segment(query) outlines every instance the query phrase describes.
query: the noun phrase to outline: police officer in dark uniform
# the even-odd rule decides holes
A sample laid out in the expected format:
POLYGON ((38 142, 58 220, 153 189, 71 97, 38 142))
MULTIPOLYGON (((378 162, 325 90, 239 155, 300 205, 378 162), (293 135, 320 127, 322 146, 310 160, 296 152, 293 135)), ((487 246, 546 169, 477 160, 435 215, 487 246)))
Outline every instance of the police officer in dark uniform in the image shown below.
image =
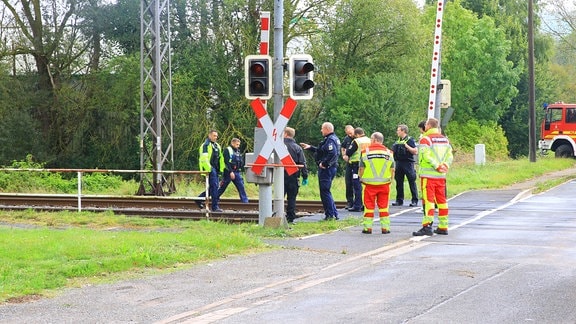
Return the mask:
POLYGON ((238 191, 240 199, 242 203, 248 203, 249 201, 245 190, 244 183, 241 173, 241 169, 243 166, 243 160, 239 149, 240 145, 240 139, 236 138, 233 138, 229 146, 223 152, 225 167, 222 180, 219 185, 218 194, 219 198, 224 193, 230 182, 233 182, 238 191))
POLYGON ((346 198, 347 204, 345 208, 346 210, 353 208, 354 202, 353 171, 352 165, 349 162, 349 156, 346 155, 346 151, 354 139, 354 127, 351 125, 346 125, 345 130, 346 136, 342 139, 341 144, 341 154, 344 161, 346 162, 344 179, 345 179, 346 194, 346 198))
POLYGON ((396 199, 397 200, 391 204, 394 206, 402 206, 404 201, 404 178, 407 177, 411 194, 411 201, 410 206, 414 207, 418 205, 418 194, 416 182, 415 157, 418 151, 416 147, 416 143, 413 138, 408 135, 408 127, 403 124, 397 126, 397 133, 398 137, 397 141, 393 144, 392 149, 394 154, 395 166, 396 199))
POLYGON ((290 175, 284 170, 284 191, 287 199, 286 212, 286 219, 289 224, 293 223, 296 216, 295 212, 296 200, 299 190, 299 179, 302 175, 302 185, 306 186, 308 182, 308 171, 306 165, 306 161, 303 150, 294 140, 295 130, 290 127, 285 127, 283 141, 289 153, 296 165, 301 165, 302 167, 296 172, 290 175))
POLYGON ((324 137, 324 138, 317 147, 304 143, 299 143, 305 150, 309 150, 315 153, 315 159, 318 166, 318 177, 321 200, 324 208, 325 214, 324 220, 338 220, 338 214, 334 200, 331 191, 331 185, 337 171, 338 160, 340 152, 340 140, 334 133, 334 128, 333 124, 329 122, 322 123, 321 131, 324 137))
POLYGON ((358 212, 364 210, 362 194, 363 187, 360 181, 359 172, 359 163, 362 150, 369 146, 371 144, 371 140, 366 136, 364 130, 359 127, 354 130, 355 138, 346 149, 346 154, 348 157, 348 164, 350 165, 352 176, 352 181, 354 197, 352 208, 348 208, 349 211, 354 212, 358 212))

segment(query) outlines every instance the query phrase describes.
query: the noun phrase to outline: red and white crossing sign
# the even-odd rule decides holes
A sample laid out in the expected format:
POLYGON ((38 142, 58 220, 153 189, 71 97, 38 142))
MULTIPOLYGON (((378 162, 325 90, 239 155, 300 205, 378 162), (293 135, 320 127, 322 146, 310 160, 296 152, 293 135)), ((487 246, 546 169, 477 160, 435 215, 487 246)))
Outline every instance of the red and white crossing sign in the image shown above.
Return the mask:
POLYGON ((260 99, 255 99, 251 101, 251 105, 259 122, 267 135, 267 139, 262 148, 252 167, 252 171, 256 174, 260 174, 264 168, 271 154, 275 150, 279 157, 287 173, 291 175, 297 172, 298 168, 289 153, 283 141, 283 131, 292 115, 296 107, 297 103, 294 99, 288 98, 283 107, 275 123, 273 123, 260 99))

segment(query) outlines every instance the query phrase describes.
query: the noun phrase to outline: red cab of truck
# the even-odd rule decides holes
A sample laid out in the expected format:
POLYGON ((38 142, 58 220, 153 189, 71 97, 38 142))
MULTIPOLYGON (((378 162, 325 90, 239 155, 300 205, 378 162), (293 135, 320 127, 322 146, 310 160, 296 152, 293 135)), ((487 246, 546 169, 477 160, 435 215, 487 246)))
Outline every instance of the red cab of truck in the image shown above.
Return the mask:
POLYGON ((562 102, 556 102, 552 104, 544 105, 545 109, 545 116, 542 122, 541 129, 541 138, 538 144, 539 149, 544 153, 549 150, 555 152, 555 157, 574 157, 576 150, 576 104, 566 104, 562 102))

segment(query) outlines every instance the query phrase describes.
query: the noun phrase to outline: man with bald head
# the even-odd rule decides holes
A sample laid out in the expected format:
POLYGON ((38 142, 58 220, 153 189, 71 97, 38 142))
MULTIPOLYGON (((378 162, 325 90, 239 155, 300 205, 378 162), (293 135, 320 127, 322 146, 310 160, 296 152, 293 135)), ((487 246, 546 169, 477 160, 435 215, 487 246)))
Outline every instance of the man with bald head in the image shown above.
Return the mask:
POLYGON ((331 191, 332 182, 336 174, 338 164, 338 160, 340 152, 340 140, 334 133, 334 127, 332 123, 328 122, 324 122, 321 128, 321 132, 324 137, 323 139, 317 147, 304 143, 300 143, 303 149, 312 151, 315 155, 315 160, 318 167, 318 177, 321 201, 325 212, 325 216, 324 220, 338 220, 338 214, 334 200, 331 191))

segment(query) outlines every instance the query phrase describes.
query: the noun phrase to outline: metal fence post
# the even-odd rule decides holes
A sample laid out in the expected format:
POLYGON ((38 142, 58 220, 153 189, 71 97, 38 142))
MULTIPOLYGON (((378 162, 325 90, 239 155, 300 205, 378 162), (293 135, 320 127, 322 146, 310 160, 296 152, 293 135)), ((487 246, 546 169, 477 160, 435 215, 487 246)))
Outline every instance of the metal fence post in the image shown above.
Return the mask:
POLYGON ((82 186, 82 172, 80 171, 77 172, 78 177, 77 178, 78 196, 78 212, 81 212, 82 208, 81 204, 82 186))

